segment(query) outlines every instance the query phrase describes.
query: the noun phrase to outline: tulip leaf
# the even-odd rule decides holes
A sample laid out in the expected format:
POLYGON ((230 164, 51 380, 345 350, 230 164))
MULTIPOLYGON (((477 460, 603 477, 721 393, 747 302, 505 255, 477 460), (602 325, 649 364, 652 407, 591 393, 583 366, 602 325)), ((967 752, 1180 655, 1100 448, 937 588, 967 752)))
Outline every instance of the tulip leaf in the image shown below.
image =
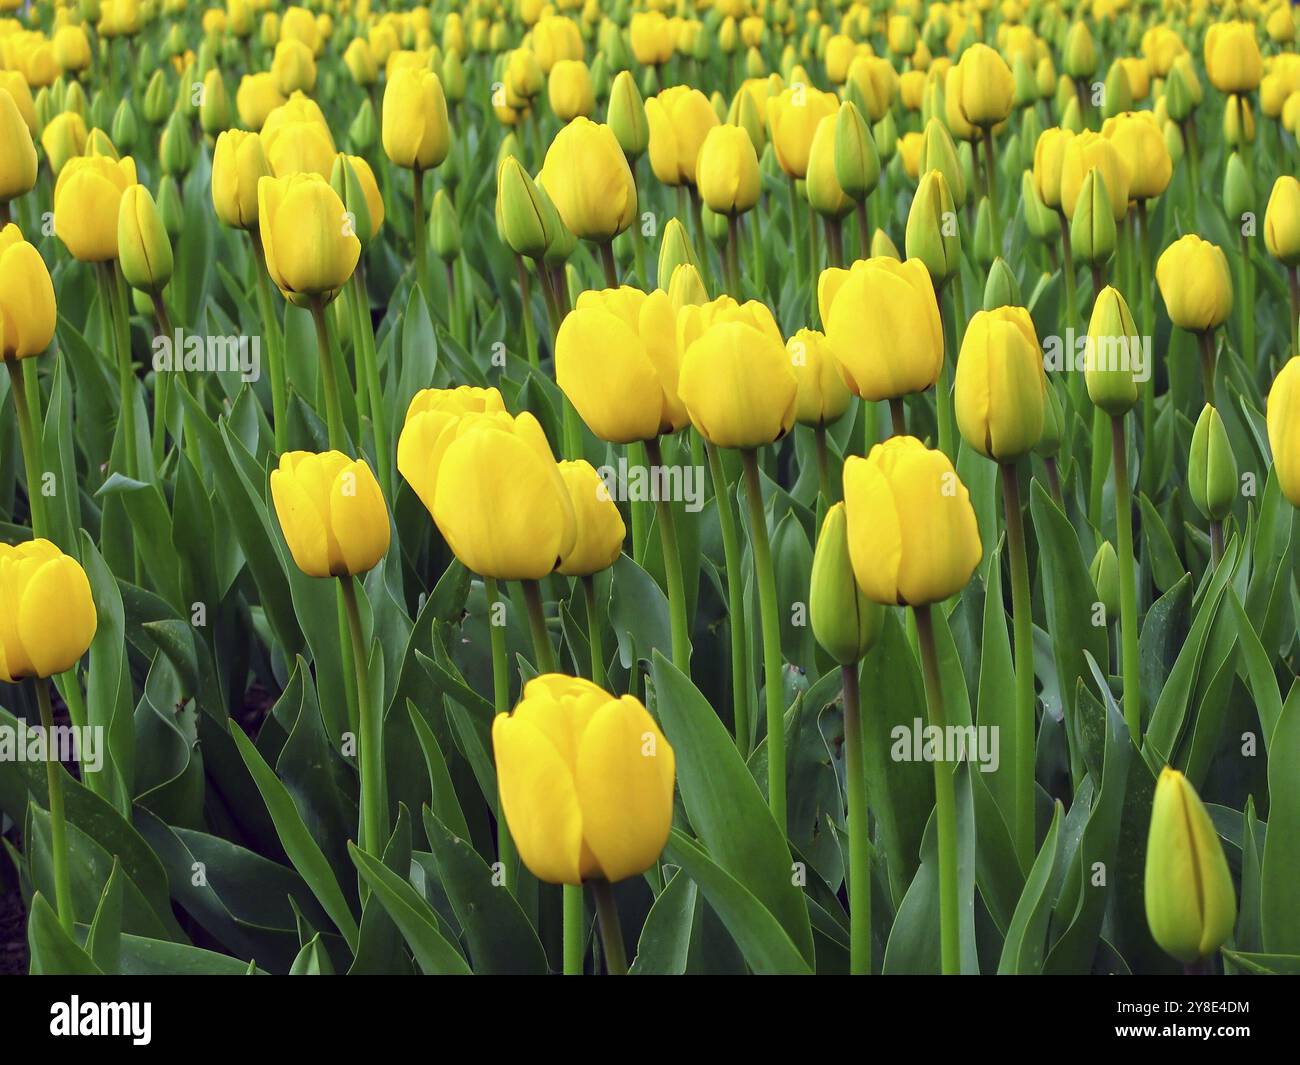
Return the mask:
POLYGON ((289 975, 332 975, 334 970, 328 954, 323 947, 320 934, 318 933, 300 950, 289 971, 289 975))
POLYGON ((1040 973, 1046 950, 1046 936, 1051 913, 1051 898, 1047 890, 1058 859, 1062 806, 1058 800, 1054 805, 1050 828, 1032 867, 1004 940, 997 975, 1035 974, 1040 973))
POLYGON ((680 975, 686 973, 698 902, 698 885, 684 870, 678 869, 655 900, 642 928, 635 957, 630 969, 631 975, 680 975))
POLYGON ((412 701, 407 700, 406 709, 429 772, 432 816, 462 838, 468 838, 470 833, 441 749, 433 732, 412 701))
POLYGON ((119 971, 120 963, 123 888, 124 875, 119 861, 114 857, 113 866, 88 931, 84 947, 96 965, 104 971, 111 973, 119 971))
POLYGON ((728 875, 735 878, 773 914, 809 965, 813 959, 813 946, 806 900, 791 876, 792 860, 784 831, 777 826, 758 787, 717 714, 691 682, 657 651, 651 664, 657 698, 655 706, 677 758, 678 782, 689 819, 712 858, 728 875))
POLYGON ((1296 903, 1296 892, 1300 879, 1300 775, 1295 771, 1300 762, 1300 687, 1293 687, 1271 736, 1268 768, 1269 820, 1263 851, 1261 873, 1261 924, 1263 947, 1267 953, 1300 954, 1300 907, 1296 903))
POLYGON ((38 892, 32 898, 27 927, 30 958, 30 974, 35 975, 56 975, 83 976, 104 975, 103 971, 86 952, 60 924, 56 912, 42 893, 38 892))

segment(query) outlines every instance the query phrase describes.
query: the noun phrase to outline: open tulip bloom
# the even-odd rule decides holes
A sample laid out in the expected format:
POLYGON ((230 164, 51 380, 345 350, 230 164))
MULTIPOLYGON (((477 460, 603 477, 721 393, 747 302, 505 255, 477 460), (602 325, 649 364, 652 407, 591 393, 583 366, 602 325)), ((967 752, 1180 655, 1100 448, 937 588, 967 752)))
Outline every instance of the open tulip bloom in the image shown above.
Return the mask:
POLYGON ((569 974, 1144 974, 1295 972, 1300 956, 1300 698, 1297 693, 1300 509, 1300 14, 1283 0, 1231 4, 875 3, 339 3, 0 0, 0 835, 0 972, 569 974))

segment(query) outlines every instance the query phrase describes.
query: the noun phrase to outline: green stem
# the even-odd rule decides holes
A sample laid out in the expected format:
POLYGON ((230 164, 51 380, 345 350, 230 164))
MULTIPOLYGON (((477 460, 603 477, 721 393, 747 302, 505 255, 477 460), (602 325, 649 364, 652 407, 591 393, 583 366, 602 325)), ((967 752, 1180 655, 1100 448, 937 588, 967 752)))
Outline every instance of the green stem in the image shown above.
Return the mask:
POLYGON ((57 745, 54 740, 54 722, 48 682, 45 678, 33 678, 41 722, 45 732, 46 744, 46 770, 51 833, 51 846, 57 915, 61 925, 71 936, 74 928, 74 913, 69 866, 61 766, 57 757, 57 745))
POLYGON ((1122 668, 1124 682, 1123 697, 1124 716, 1134 743, 1141 740, 1141 695, 1140 688, 1134 551, 1129 477, 1123 416, 1111 416, 1112 448, 1114 468, 1117 541, 1119 559, 1122 668))
MULTIPOLYGON (((644 561, 650 523, 650 502, 639 493, 630 502, 632 526, 633 556, 638 565, 643 565, 644 561)), ((644 445, 639 442, 633 442, 626 445, 625 450, 628 469, 645 468, 648 462, 644 445)))
POLYGON ((539 367, 539 361, 536 331, 531 312, 531 280, 523 256, 516 255, 516 267, 521 296, 521 310, 524 328, 524 340, 526 356, 530 365, 535 369, 539 367))
POLYGON ((557 667, 554 650, 547 627, 543 601, 539 582, 535 580, 523 580, 521 583, 525 598, 530 629, 538 671, 543 674, 555 672, 557 667))
MULTIPOLYGON (((1069 224, 1064 213, 1058 213, 1061 237, 1062 257, 1062 271, 1064 280, 1066 328, 1072 328, 1078 324, 1078 316, 1075 269, 1073 260, 1069 224)), ((1075 373, 1073 383, 1073 397, 1076 407, 1083 409, 1087 397, 1084 375, 1075 373)))
POLYGON ((611 886, 608 881, 601 879, 589 882, 595 904, 605 954, 607 975, 627 975, 626 954, 616 904, 611 886))
POLYGON ((1212 330, 1204 330, 1197 333, 1200 352, 1200 364, 1204 402, 1212 406, 1217 406, 1216 397, 1215 374, 1216 357, 1214 339, 1212 330))
POLYGON ((284 358, 283 337, 277 315, 263 248, 258 233, 252 230, 249 235, 257 262, 255 271, 259 315, 267 335, 267 346, 272 397, 273 427, 276 451, 281 454, 288 450, 287 386, 284 358))
POLYGON ((389 446, 387 422, 380 383, 374 334, 362 269, 359 264, 350 283, 359 344, 357 352, 361 364, 358 368, 358 378, 366 380, 365 390, 370 407, 379 479, 385 499, 393 500, 391 458, 389 446))
POLYGON ((1287 275, 1290 299, 1291 352, 1293 356, 1300 355, 1300 268, 1288 266, 1287 275))
POLYGON ((727 480, 719 450, 707 441, 705 446, 714 487, 715 501, 723 542, 724 564, 726 569, 731 661, 731 689, 733 701, 733 720, 737 746, 744 758, 749 755, 753 732, 748 698, 749 690, 748 650, 743 595, 742 557, 731 488, 727 480))
POLYGON ((1212 519, 1210 523, 1211 557, 1211 568, 1215 570, 1222 559, 1224 551, 1224 545, 1223 524, 1221 520, 1212 519))
MULTIPOLYGON (((957 869, 956 810, 952 764, 936 758, 933 762, 940 899, 940 929, 942 974, 955 975, 960 972, 957 869)), ((914 607, 923 669, 930 722, 942 735, 946 725, 941 678, 934 636, 930 604, 914 607)))
POLYGON ((996 164, 992 128, 987 126, 982 129, 986 160, 985 177, 986 193, 990 206, 990 214, 995 252, 999 257, 1002 253, 1002 241, 996 192, 996 164))
POLYGON ((129 478, 138 479, 138 459, 136 447, 136 427, 134 415, 134 374, 129 346, 129 331, 124 331, 116 294, 116 264, 112 262, 101 263, 97 268, 101 300, 109 324, 116 355, 119 395, 119 418, 122 424, 125 458, 124 472, 129 478))
POLYGON ((604 274, 606 287, 612 289, 619 287, 617 267, 611 240, 599 243, 599 252, 604 274))
POLYGON ((840 667, 844 710, 844 749, 849 849, 850 975, 869 975, 871 971, 871 919, 870 852, 865 753, 861 715, 861 704, 858 671, 859 662, 840 667))
MULTIPOLYGON (((1142 327, 1144 336, 1151 337, 1154 333, 1153 277, 1149 257, 1150 248, 1149 231, 1151 223, 1147 200, 1137 200, 1137 227, 1134 232, 1138 264, 1137 269, 1138 283, 1141 293, 1142 327)), ((1145 447, 1154 439, 1155 413, 1155 367, 1151 367, 1146 379, 1142 384, 1142 439, 1145 447)), ((1145 463, 1142 472, 1143 480, 1148 494, 1154 496, 1155 464, 1145 463)))
MULTIPOLYGON (((943 302, 945 284, 937 293, 944 347, 941 361, 939 378, 936 384, 936 412, 939 449, 954 462, 956 458, 953 429, 955 425, 953 406, 949 352, 952 351, 954 361, 958 350, 957 330, 956 287, 952 289, 952 307, 945 313, 943 302)), ((894 402, 891 398, 891 416, 895 417, 894 434, 900 436, 894 402)), ((960 266, 952 280, 960 284, 960 266)))
MULTIPOLYGON (((494 619, 499 602, 497 581, 493 578, 485 578, 484 582, 493 676, 494 708, 496 714, 509 712, 509 681, 504 622, 498 625, 494 619)), ((505 887, 512 896, 517 893, 517 852, 507 823, 498 800, 496 815, 497 825, 498 858, 502 865, 505 887)))
POLYGON ((323 381, 325 396, 328 438, 331 449, 343 452, 348 451, 337 380, 329 336, 324 300, 318 299, 312 302, 311 308, 316 332, 319 356, 321 361, 320 371, 323 381))
POLYGON ((562 889, 563 915, 563 975, 583 975, 585 948, 585 914, 583 890, 580 885, 563 884, 562 889))
POLYGON ((1257 352, 1256 348, 1255 313, 1253 292, 1254 276, 1249 257, 1249 238, 1243 233, 1240 238, 1241 244, 1241 282, 1240 286, 1241 316, 1243 354, 1248 368, 1253 371, 1256 366, 1257 352))
POLYGON ((361 782, 361 849, 376 857, 381 856, 388 839, 388 831, 384 773, 382 719, 371 698, 367 650, 363 636, 358 599, 352 576, 341 576, 339 580, 345 605, 359 710, 358 760, 361 782))
POLYGON ((1026 876, 1033 863, 1035 851, 1034 776, 1035 729, 1036 725, 1031 592, 1024 526, 1016 464, 1005 463, 1001 470, 1007 537, 1007 547, 1011 573, 1015 663, 1016 711, 1015 844, 1022 871, 1026 876))
POLYGON ((47 533, 44 510, 44 499, 41 493, 41 481, 43 462, 43 455, 35 427, 34 413, 30 404, 20 359, 4 360, 9 376, 23 455, 32 532, 35 538, 44 538, 47 533))
MULTIPOLYGON (((690 675, 691 650, 684 581, 674 515, 671 500, 660 498, 655 502, 661 541, 670 612, 673 665, 686 675, 690 675)), ((658 437, 645 441, 646 450, 651 465, 661 469, 665 466, 658 437)))
POLYGON ((414 258, 417 281, 426 300, 430 299, 430 290, 426 259, 426 220, 423 205, 423 171, 416 166, 413 171, 412 213, 414 258))
POLYGON ((604 689, 606 685, 603 644, 594 577, 590 575, 586 575, 581 578, 587 614, 591 664, 591 681, 604 689))
POLYGON ((757 451, 744 449, 742 456, 749 515, 751 545, 760 604, 764 657, 764 679, 767 725, 769 805, 778 826, 784 835, 787 829, 786 772, 782 662, 776 584, 761 488, 757 451))

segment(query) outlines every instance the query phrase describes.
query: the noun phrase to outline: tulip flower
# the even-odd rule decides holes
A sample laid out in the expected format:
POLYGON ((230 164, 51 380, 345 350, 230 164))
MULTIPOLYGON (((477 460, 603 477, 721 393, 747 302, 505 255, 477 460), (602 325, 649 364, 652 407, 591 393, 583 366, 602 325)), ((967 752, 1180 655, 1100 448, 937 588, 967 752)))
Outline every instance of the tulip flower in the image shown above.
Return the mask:
POLYGON ((548 98, 552 110, 562 122, 567 122, 578 116, 590 116, 595 108, 595 98, 590 73, 585 63, 578 59, 564 59, 556 62, 550 71, 548 79, 548 98))
POLYGON ((258 182, 259 228, 269 274, 287 300, 301 307, 331 300, 351 276, 360 255, 360 242, 348 222, 347 213, 340 198, 323 177, 315 173, 297 173, 281 178, 266 177, 258 182))
POLYGON ((36 185, 37 169, 37 158, 31 133, 12 95, 0 86, 0 210, 7 210, 7 203, 30 191, 36 185))
POLYGON ((1156 266, 1156 278, 1172 323, 1176 326, 1197 334, 1201 349, 1202 379, 1205 401, 1213 404, 1215 397, 1215 360, 1213 331, 1227 319, 1232 309, 1233 296, 1231 276, 1223 250, 1193 234, 1188 234, 1171 244, 1162 254, 1156 266))
POLYGON ((1226 94, 1243 94, 1255 91, 1262 77, 1262 60, 1256 36, 1255 25, 1247 22, 1216 22, 1209 27, 1204 39, 1204 56, 1206 72, 1215 88, 1226 94))
POLYGON ((1230 512, 1239 490, 1237 464, 1222 420, 1215 408, 1206 403, 1195 426, 1188 461, 1188 481, 1190 494, 1196 507, 1210 522, 1212 563, 1217 565, 1223 554, 1222 522, 1230 512))
POLYGON ((768 119, 771 141, 781 168, 790 178, 801 179, 806 177, 813 137, 822 118, 835 115, 839 108, 839 102, 833 94, 825 93, 801 83, 786 89, 768 102, 768 119))
POLYGON ((1233 882, 1217 832, 1197 792, 1183 774, 1166 765, 1157 781, 1147 844, 1143 894, 1148 925, 1153 938, 1166 953, 1190 966, 1212 955, 1232 934, 1237 912, 1233 882))
POLYGON ((38 250, 25 240, 17 225, 10 223, 0 230, 0 359, 8 364, 43 353, 52 341, 57 321, 55 295, 49 272, 38 250))
MULTIPOLYGON (((557 570, 564 575, 587 578, 613 565, 621 553, 626 535, 626 527, 605 483, 595 469, 585 460, 560 462, 559 469, 574 509, 576 528, 576 537, 573 547, 560 561, 557 570)), ((593 654, 600 657, 594 647, 593 654)))
POLYGON ((119 207, 117 246, 122 275, 131 287, 153 294, 160 294, 172 277, 173 259, 171 244, 154 201, 147 188, 136 183, 128 187, 122 196, 119 207))
POLYGON ((1300 507, 1300 356, 1293 356, 1277 375, 1268 394, 1266 413, 1266 421, 1274 470, 1283 493, 1293 506, 1300 507))
POLYGON ((131 157, 116 161, 107 158, 78 156, 70 160, 59 174, 54 193, 55 232, 75 258, 84 262, 101 262, 115 260, 118 254, 117 221, 120 202, 127 188, 136 183, 136 167, 131 157))

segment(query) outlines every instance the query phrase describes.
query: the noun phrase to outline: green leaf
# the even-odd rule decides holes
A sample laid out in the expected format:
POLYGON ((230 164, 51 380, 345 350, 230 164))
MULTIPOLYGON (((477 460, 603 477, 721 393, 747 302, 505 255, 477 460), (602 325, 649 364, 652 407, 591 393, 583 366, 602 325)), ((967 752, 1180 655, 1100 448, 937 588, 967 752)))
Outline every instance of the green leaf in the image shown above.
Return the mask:
POLYGON ((109 973, 118 972, 120 968, 123 879, 120 862, 115 858, 112 869, 87 935, 85 949, 98 967, 109 973))
POLYGON ((1046 935, 1051 913, 1051 899, 1047 890, 1059 855, 1059 837, 1063 810, 1058 800, 1054 805, 1052 822, 1026 882, 1005 938, 997 971, 999 975, 1040 974, 1046 950, 1046 935))
POLYGON ((30 957, 30 972, 34 975, 104 975, 103 972, 60 924, 57 915, 42 893, 38 892, 32 898, 27 928, 30 957))
POLYGON ((1270 803, 1268 828, 1265 838, 1261 874, 1261 925, 1264 951, 1276 954, 1300 954, 1300 908, 1296 902, 1297 886, 1300 882, 1300 774, 1295 770, 1300 764, 1300 687, 1292 691, 1273 731, 1269 752, 1268 786, 1270 803))
POLYGON ((656 899, 643 925, 634 961, 630 969, 631 975, 683 975, 687 968, 698 900, 698 885, 684 870, 679 869, 656 899))
POLYGON ((318 932, 300 951, 290 969, 290 975, 332 975, 334 971, 332 963, 327 952, 323 946, 320 935, 318 932))
POLYGON ((407 700, 407 711, 425 759, 429 774, 432 799, 430 804, 434 817, 462 839, 468 838, 470 833, 441 749, 432 730, 425 721, 413 702, 407 700))

